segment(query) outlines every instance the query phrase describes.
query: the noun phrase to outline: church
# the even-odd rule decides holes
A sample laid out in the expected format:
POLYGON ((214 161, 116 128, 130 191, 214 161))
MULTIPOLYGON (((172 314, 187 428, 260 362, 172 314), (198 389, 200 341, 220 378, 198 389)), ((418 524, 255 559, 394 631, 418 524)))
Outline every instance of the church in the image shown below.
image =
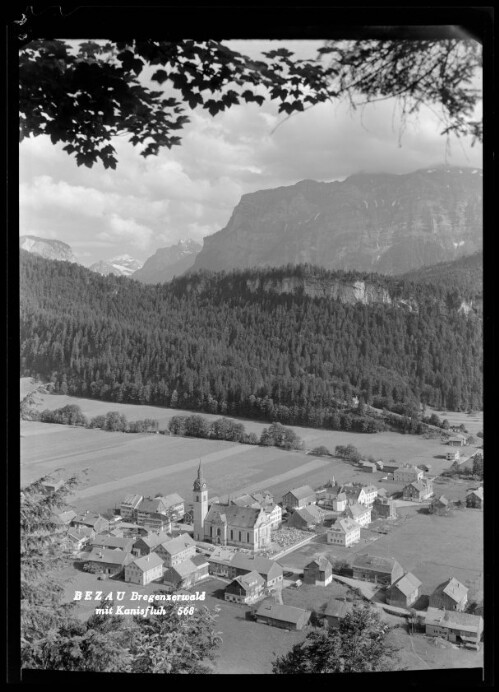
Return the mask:
POLYGON ((193 512, 194 540, 208 542, 218 545, 231 545, 255 551, 266 549, 270 546, 272 522, 271 516, 262 508, 241 506, 229 502, 225 504, 218 502, 209 505, 208 498, 208 487, 203 477, 200 462, 197 475, 193 487, 193 512))

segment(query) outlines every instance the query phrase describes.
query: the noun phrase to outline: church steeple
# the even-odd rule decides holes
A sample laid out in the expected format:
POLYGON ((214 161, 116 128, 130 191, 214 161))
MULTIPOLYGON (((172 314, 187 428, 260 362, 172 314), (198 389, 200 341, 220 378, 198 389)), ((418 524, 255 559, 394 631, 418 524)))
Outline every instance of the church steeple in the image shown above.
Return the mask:
POLYGON ((198 471, 196 479, 194 481, 193 490, 197 492, 200 492, 207 489, 207 485, 206 482, 203 477, 202 472, 201 460, 200 459, 199 464, 198 471))

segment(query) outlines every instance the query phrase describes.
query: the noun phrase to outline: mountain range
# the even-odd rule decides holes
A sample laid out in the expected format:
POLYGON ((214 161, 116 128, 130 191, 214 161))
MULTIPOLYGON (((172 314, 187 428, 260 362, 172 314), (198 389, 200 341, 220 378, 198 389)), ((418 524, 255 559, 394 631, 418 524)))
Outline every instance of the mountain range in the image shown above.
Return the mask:
POLYGON ((154 255, 147 259, 143 266, 133 274, 133 278, 146 284, 163 283, 169 281, 175 277, 181 275, 186 271, 191 268, 197 255, 202 250, 202 245, 192 240, 181 240, 175 245, 163 248, 159 248, 154 255))
POLYGON ((126 254, 106 260, 97 262, 91 265, 89 269, 102 275, 106 276, 111 274, 119 276, 131 276, 142 267, 142 262, 139 261, 126 254))
POLYGON ((52 259, 62 261, 77 262, 72 250, 69 245, 59 240, 41 238, 37 236, 29 235, 24 235, 19 237, 19 248, 48 259, 52 259))
POLYGON ((205 269, 214 271, 308 263, 329 269, 365 271, 393 275, 474 253, 482 248, 482 171, 476 168, 438 167, 419 170, 405 175, 358 173, 341 182, 320 182, 304 180, 291 186, 265 190, 243 195, 224 228, 212 235, 205 237, 203 249, 197 256, 191 271, 205 269))

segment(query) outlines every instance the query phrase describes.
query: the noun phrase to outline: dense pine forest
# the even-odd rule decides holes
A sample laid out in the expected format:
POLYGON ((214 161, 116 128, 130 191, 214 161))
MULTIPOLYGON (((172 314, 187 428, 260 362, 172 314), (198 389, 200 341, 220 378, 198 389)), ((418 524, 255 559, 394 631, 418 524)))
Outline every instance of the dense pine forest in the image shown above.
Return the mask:
POLYGON ((471 283, 446 285, 412 282, 399 278, 321 270, 307 266, 213 274, 205 273, 182 277, 164 285, 144 285, 123 277, 103 277, 75 264, 47 260, 21 251, 20 282, 21 374, 52 381, 56 392, 111 401, 157 405, 336 429, 351 429, 372 432, 382 428, 382 421, 366 416, 365 403, 413 417, 423 404, 454 410, 482 408, 482 322, 480 313, 458 310, 462 302, 475 300, 476 286, 471 283), (299 292, 282 294, 247 288, 254 279, 315 276, 333 280, 368 280, 387 289, 392 297, 405 298, 417 309, 404 309, 401 304, 348 304, 329 298, 311 298, 299 292), (352 396, 359 396, 361 406, 352 408, 352 396))

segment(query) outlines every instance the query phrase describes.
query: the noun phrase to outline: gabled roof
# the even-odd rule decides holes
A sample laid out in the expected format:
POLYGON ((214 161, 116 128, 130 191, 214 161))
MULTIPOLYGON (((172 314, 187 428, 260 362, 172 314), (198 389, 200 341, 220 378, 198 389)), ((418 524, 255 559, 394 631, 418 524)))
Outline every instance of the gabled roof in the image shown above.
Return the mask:
POLYGON ((320 556, 310 562, 306 565, 305 565, 304 569, 313 569, 326 570, 332 567, 331 562, 324 556, 320 556))
POLYGON ((347 513, 351 513, 353 519, 360 517, 371 511, 370 509, 361 504, 354 504, 349 506, 346 510, 347 513))
POLYGON ((361 528, 359 524, 354 520, 349 517, 339 518, 331 528, 330 530, 338 533, 342 533, 347 534, 353 531, 355 531, 361 528))
POLYGON ((314 490, 310 486, 306 485, 291 490, 284 494, 290 493, 297 499, 303 499, 310 496, 315 496, 314 490))
POLYGON ((437 587, 434 592, 435 594, 442 593, 446 594, 446 595, 457 603, 461 602, 464 597, 466 596, 469 589, 455 578, 451 577, 437 587))
POLYGON ((237 505, 231 505, 227 506, 215 504, 211 506, 205 519, 206 522, 220 521, 222 523, 239 528, 254 528, 261 516, 265 517, 266 515, 262 509, 249 507, 240 507, 237 505))
POLYGON ((167 508, 180 504, 184 503, 184 499, 177 493, 172 493, 163 497, 163 502, 166 506, 167 508))
POLYGON ((412 573, 408 572, 397 581, 392 587, 397 589, 406 596, 412 595, 413 591, 421 586, 422 582, 416 577, 412 573))
POLYGON ((297 515, 307 524, 315 524, 319 523, 323 520, 323 516, 319 509, 312 505, 305 508, 298 509, 294 511, 292 516, 297 515))
POLYGON ((94 533, 92 528, 84 526, 82 527, 73 527, 68 529, 66 536, 73 540, 80 540, 91 537, 92 533, 94 533))
POLYGON ((395 566, 400 567, 400 564, 394 558, 390 558, 370 555, 366 553, 355 555, 352 565, 352 567, 356 567, 364 569, 370 569, 379 572, 383 572, 391 574, 395 566))
POLYGON ((428 479, 421 479, 421 480, 410 483, 406 486, 404 487, 408 487, 412 486, 420 492, 424 492, 422 491, 428 490, 429 486, 428 479))
POLYGON ((65 525, 71 522, 76 516, 76 512, 73 510, 54 512, 54 523, 61 524, 65 525))
POLYGON ((143 496, 138 494, 130 494, 125 496, 121 503, 121 505, 131 506, 131 507, 135 508, 139 505, 143 498, 143 496))
POLYGON ((243 553, 237 552, 234 556, 230 563, 231 567, 239 569, 247 569, 252 571, 256 571, 261 574, 268 574, 273 568, 277 568, 278 571, 282 572, 282 566, 278 563, 268 558, 257 556, 246 555, 243 553))
POLYGON ((232 500, 233 503, 241 507, 253 507, 259 503, 249 494, 245 494, 238 497, 232 500))
POLYGON ((208 564, 207 559, 200 555, 184 560, 176 566, 167 569, 165 573, 165 578, 167 581, 169 576, 176 575, 181 579, 185 578, 190 575, 196 572, 204 565, 208 564))
POLYGON ((131 554, 119 549, 94 548, 86 559, 86 561, 90 561, 100 563, 108 563, 117 565, 125 565, 132 561, 132 557, 131 554))
POLYGON ((175 555, 183 551, 187 548, 195 546, 195 543, 189 534, 185 533, 177 537, 164 541, 161 545, 169 555, 175 555))
POLYGON ((265 581, 260 574, 256 571, 251 571, 251 572, 241 575, 237 577, 233 580, 240 584, 244 589, 251 588, 258 586, 264 586, 265 581))
POLYGON ((152 553, 133 560, 133 564, 137 566, 141 571, 145 572, 158 566, 163 564, 163 560, 159 556, 157 553, 152 553))
POLYGON ((437 504, 438 503, 442 505, 447 506, 449 505, 449 502, 445 496, 441 495, 441 496, 433 501, 433 504, 437 504))
POLYGON ((472 490, 468 493, 467 493, 466 497, 469 497, 470 495, 474 495, 478 497, 482 500, 483 500, 483 487, 479 487, 479 488, 472 490))
POLYGON ((168 506, 166 505, 163 497, 152 498, 144 498, 137 508, 138 512, 143 512, 151 514, 161 514, 167 512, 168 506))
POLYGON ((134 545, 140 541, 141 541, 151 549, 153 549, 159 545, 171 540, 171 538, 169 534, 165 532, 160 532, 159 534, 155 533, 150 534, 146 536, 142 536, 136 539, 134 545))
POLYGON ((107 520, 99 514, 92 512, 88 511, 83 513, 78 514, 71 520, 75 523, 82 523, 88 526, 94 526, 98 521, 102 521, 106 522, 107 520))
POLYGON ((477 633, 482 626, 483 622, 481 616, 472 614, 445 610, 432 607, 428 607, 425 619, 425 624, 435 625, 465 630, 472 633, 477 633))
POLYGON ((265 616, 279 621, 297 624, 303 616, 305 614, 309 616, 310 615, 310 611, 295 607, 286 605, 263 603, 259 608, 257 612, 257 616, 265 616))
POLYGON ((120 548, 126 551, 130 550, 134 543, 134 538, 124 538, 116 537, 111 535, 99 534, 94 537, 91 541, 91 546, 100 546, 110 548, 120 548))
POLYGON ((351 608, 347 602, 332 598, 328 603, 324 615, 332 617, 343 618, 351 608))

